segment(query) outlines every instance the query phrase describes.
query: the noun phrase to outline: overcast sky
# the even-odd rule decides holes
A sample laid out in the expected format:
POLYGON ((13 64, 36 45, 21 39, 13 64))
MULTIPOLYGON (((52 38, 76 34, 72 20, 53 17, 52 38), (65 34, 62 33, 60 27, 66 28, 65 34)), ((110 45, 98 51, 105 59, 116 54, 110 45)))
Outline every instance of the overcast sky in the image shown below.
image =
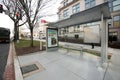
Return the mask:
MULTIPOLYGON (((63 0, 53 0, 54 2, 53 1, 54 5, 52 5, 50 9, 48 7, 49 13, 50 14, 57 14, 58 10, 59 5, 60 7, 60 2, 63 0)), ((51 22, 56 22, 54 21, 58 20, 58 15, 54 15, 54 16, 43 18, 51 22)))
MULTIPOLYGON (((47 13, 50 14, 57 14, 58 10, 59 5, 60 7, 60 2, 63 0, 53 0, 52 4, 53 2, 54 4, 53 5, 45 10, 44 11, 48 10, 47 11, 47 13)), ((54 22, 58 20, 58 15, 53 15, 55 16, 50 16, 42 18, 50 22, 54 22)), ((0 3, 2 3, 2 0, 0 0, 0 3)))
MULTIPOLYGON (((63 0, 53 0, 53 2, 54 4, 50 7, 44 10, 44 11, 47 10, 47 13, 50 14, 57 14, 58 10, 59 5, 60 7, 60 2, 63 0)), ((58 16, 56 15, 52 16, 46 17, 41 18, 44 19, 49 22, 54 22, 58 20, 58 16)), ((4 21, 6 21, 4 19, 6 18, 1 17, 0 19, 4 21)), ((0 5, 2 2, 2 0, 0 0, 0 5)), ((12 29, 11 32, 13 29, 13 27, 9 29, 12 29)), ((9 25, 9 22, 7 22, 4 24, 8 23, 9 25)), ((2 25, 3 25, 3 24, 2 23, 2 25)), ((7 27, 8 27, 8 26, 7 25, 7 27)), ((23 27, 24 27, 24 26, 23 25, 23 27)))

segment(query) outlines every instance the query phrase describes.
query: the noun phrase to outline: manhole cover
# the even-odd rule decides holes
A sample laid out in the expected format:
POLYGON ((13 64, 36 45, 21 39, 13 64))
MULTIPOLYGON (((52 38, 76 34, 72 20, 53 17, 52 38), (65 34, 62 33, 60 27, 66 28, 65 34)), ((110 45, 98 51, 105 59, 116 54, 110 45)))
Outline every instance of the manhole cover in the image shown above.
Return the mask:
POLYGON ((28 73, 32 71, 34 71, 38 69, 40 69, 35 65, 37 64, 31 64, 33 65, 29 65, 21 67, 22 74, 24 74, 28 73))
POLYGON ((45 69, 39 62, 35 62, 30 64, 24 65, 21 67, 21 71, 23 75, 23 77, 26 77, 34 74, 41 71, 45 70, 45 69))

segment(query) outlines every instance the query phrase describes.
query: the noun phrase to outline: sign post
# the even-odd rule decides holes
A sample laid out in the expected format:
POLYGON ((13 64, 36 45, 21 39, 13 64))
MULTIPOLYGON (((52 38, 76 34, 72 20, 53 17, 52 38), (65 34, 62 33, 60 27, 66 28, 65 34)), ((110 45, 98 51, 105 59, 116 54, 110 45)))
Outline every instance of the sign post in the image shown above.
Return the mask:
POLYGON ((40 50, 42 50, 42 43, 41 38, 42 40, 42 33, 41 35, 42 32, 40 30, 40 50))

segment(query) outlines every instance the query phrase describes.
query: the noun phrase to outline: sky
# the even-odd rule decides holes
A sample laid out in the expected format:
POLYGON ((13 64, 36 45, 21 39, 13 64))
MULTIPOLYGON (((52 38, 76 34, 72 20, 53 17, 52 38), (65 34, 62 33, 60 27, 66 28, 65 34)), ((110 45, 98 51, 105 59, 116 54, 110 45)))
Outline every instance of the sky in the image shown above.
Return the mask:
MULTIPOLYGON (((59 5, 60 7, 60 2, 63 0, 54 0, 49 4, 55 4, 50 7, 45 9, 44 12, 46 11, 48 14, 57 14, 58 10, 59 5)), ((58 20, 58 15, 55 15, 51 16, 43 17, 43 19, 47 20, 49 22, 54 22, 58 20)), ((0 3, 2 3, 2 0, 0 0, 0 3)))
MULTIPOLYGON (((60 2, 63 0, 53 0, 53 4, 55 5, 53 5, 49 8, 47 9, 49 14, 57 14, 58 10, 59 5, 60 7, 60 2)), ((58 15, 53 15, 55 16, 50 16, 42 18, 50 22, 54 22, 58 20, 58 15)))
MULTIPOLYGON (((53 0, 53 2, 51 2, 55 5, 52 5, 52 6, 45 9, 44 12, 46 11, 48 15, 49 14, 57 14, 58 10, 59 5, 60 7, 60 2, 63 0, 53 0)), ((49 22, 56 22, 58 19, 58 15, 52 15, 54 16, 49 16, 41 18, 42 19, 43 19, 49 22)), ((0 20, 4 20, 5 21, 5 18, 4 17, 0 17, 0 20)), ((7 27, 10 28, 13 33, 13 27, 7 27)), ((0 5, 2 2, 2 0, 0 0, 0 5)), ((9 24, 11 24, 9 22, 11 21, 6 22, 9 24)), ((7 23, 3 23, 5 24, 7 23)), ((0 24, 1 24, 1 23, 0 22, 0 24)), ((2 25, 3 25, 3 24, 2 23, 2 25)))
POLYGON ((4 13, 0 13, 0 27, 9 28, 11 32, 10 37, 14 36, 13 35, 14 23, 10 18, 11 17, 9 17, 5 14, 4 13))

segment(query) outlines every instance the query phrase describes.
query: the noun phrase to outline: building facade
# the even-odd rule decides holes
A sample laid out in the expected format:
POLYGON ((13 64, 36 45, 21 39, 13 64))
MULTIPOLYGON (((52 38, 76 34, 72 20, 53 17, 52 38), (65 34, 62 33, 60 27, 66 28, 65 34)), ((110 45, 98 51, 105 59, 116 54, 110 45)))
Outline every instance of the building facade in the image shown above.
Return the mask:
POLYGON ((108 1, 109 2, 109 6, 111 14, 112 19, 108 21, 109 29, 109 35, 110 39, 113 38, 113 41, 120 41, 120 0, 105 0, 105 2, 108 1))
POLYGON ((40 20, 39 22, 38 20, 38 24, 37 22, 35 29, 34 27, 33 36, 34 38, 39 39, 46 38, 46 28, 49 27, 45 25, 49 23, 45 20, 40 20))
MULTIPOLYGON (((112 41, 120 41, 120 0, 64 0, 61 2, 61 6, 59 7, 59 11, 58 13, 60 22, 61 21, 67 19, 71 17, 71 15, 73 15, 86 10, 101 4, 108 1, 109 2, 109 6, 111 13, 112 19, 110 19, 107 21, 109 29, 109 39, 112 39, 112 41)), ((97 25, 101 25, 101 22, 99 21, 94 22, 85 24, 83 24, 76 25, 60 28, 59 31, 59 36, 62 37, 68 38, 73 39, 71 38, 79 39, 83 39, 84 37, 84 27, 86 26, 97 25)))

